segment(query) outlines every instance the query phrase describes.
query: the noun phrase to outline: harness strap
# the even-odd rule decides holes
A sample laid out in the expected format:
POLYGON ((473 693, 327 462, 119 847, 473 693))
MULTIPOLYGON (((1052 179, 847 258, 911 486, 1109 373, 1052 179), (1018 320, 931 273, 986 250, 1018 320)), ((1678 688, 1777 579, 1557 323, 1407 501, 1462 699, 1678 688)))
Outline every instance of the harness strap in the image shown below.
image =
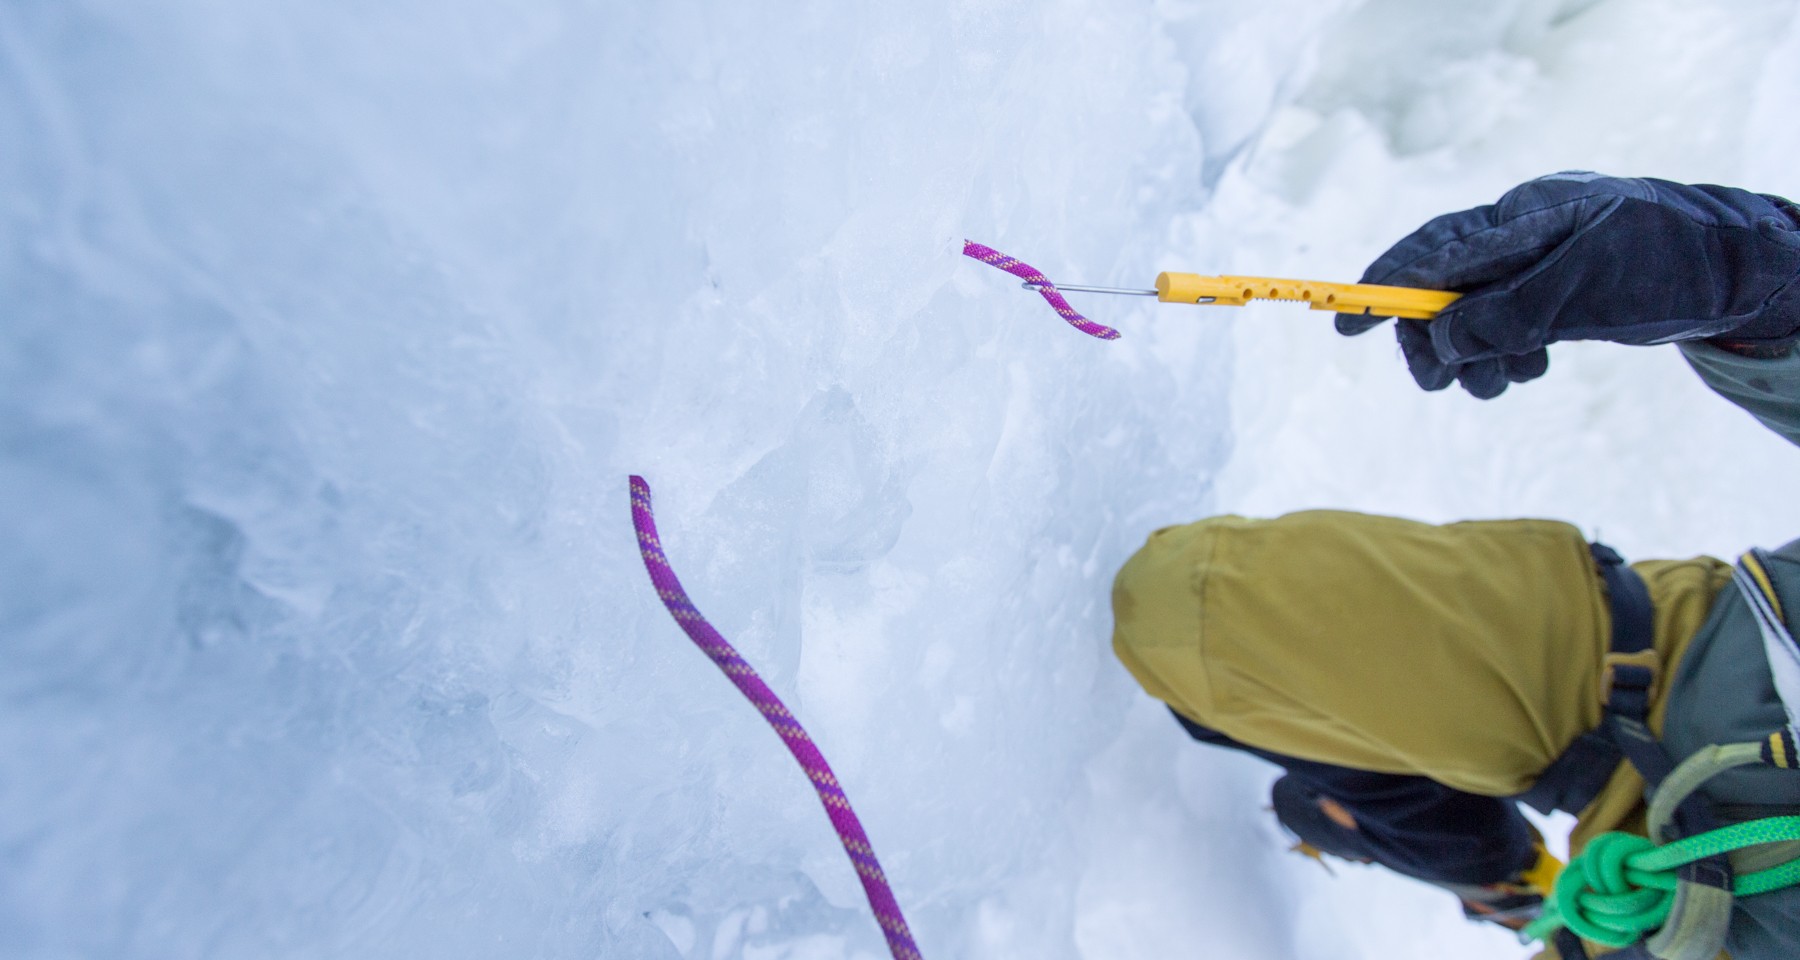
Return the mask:
POLYGON ((1764 763, 1769 744, 1765 741, 1734 744, 1712 745, 1695 752, 1665 779, 1652 798, 1647 814, 1647 835, 1660 844, 1674 839, 1669 830, 1678 807, 1706 782, 1721 772, 1738 767, 1764 763))
POLYGON ((1621 761, 1628 759, 1651 779, 1643 765, 1649 764, 1659 780, 1672 766, 1646 727, 1652 686, 1657 676, 1654 655, 1654 612, 1646 585, 1616 551, 1598 542, 1589 547, 1606 587, 1611 613, 1610 651, 1607 658, 1608 692, 1601 726, 1578 736, 1528 790, 1514 798, 1546 815, 1558 809, 1577 814, 1598 796, 1621 761))
POLYGON ((1580 937, 1567 927, 1562 927, 1553 934, 1552 942, 1563 960, 1590 960, 1590 955, 1580 937))

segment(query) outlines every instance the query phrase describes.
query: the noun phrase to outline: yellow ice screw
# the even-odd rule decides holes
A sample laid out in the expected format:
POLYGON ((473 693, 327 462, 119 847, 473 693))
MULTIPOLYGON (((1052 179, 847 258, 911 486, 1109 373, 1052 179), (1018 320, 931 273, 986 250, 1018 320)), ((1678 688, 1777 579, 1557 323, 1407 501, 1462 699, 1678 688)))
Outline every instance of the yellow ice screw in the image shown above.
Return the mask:
POLYGON ((1253 299, 1300 301, 1308 303, 1312 309, 1357 314, 1367 313, 1413 319, 1431 319, 1461 295, 1453 292, 1369 284, 1352 284, 1247 276, 1207 276, 1164 272, 1156 278, 1156 294, 1160 302, 1240 306, 1253 299))

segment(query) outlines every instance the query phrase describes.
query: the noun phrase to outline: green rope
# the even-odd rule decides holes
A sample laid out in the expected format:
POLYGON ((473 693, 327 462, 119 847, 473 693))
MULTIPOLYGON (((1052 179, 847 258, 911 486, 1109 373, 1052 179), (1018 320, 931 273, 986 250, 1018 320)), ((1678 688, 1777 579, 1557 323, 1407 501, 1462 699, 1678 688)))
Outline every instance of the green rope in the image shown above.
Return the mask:
MULTIPOLYGON (((1680 867, 1704 858, 1762 844, 1800 839, 1800 815, 1746 821, 1659 846, 1644 836, 1610 832, 1594 838, 1580 856, 1574 858, 1557 881, 1540 918, 1524 928, 1521 939, 1543 941, 1565 926, 1584 939, 1614 948, 1629 946, 1664 924, 1673 905, 1680 867)), ((1735 896, 1751 896, 1800 884, 1800 860, 1795 860, 1736 878, 1732 889, 1735 896)))

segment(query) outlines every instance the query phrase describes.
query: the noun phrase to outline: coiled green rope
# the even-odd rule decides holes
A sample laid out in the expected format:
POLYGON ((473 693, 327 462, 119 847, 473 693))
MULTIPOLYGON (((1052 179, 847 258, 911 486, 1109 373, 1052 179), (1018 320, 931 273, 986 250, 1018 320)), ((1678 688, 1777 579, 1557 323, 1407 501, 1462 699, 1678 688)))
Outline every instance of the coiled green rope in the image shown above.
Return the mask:
MULTIPOLYGON (((1674 903, 1680 867, 1704 858, 1762 844, 1800 840, 1800 815, 1750 820, 1659 846, 1644 836, 1610 832, 1597 837, 1562 872, 1540 918, 1521 931, 1522 940, 1544 940, 1565 926, 1583 939, 1611 947, 1626 947, 1663 926, 1674 903)), ((1733 895, 1750 896, 1800 884, 1800 860, 1795 860, 1735 878, 1733 895)))

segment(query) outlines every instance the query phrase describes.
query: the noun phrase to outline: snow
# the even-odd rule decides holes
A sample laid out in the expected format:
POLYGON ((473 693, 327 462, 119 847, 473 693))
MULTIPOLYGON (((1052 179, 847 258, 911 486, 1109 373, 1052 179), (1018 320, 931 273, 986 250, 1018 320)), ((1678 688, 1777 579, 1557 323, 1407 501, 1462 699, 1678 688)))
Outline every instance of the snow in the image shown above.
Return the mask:
POLYGON ((1161 269, 1354 279, 1368 260, 1420 222, 1556 168, 1589 168, 1798 194, 1794 3, 1763 0, 1270 1, 926 0, 873 17, 851 5, 105 2, 0 4, 0 756, 0 942, 28 958, 494 956, 819 960, 886 955, 836 838, 781 744, 663 613, 635 555, 624 477, 650 479, 666 548, 699 606, 800 716, 854 799, 926 957, 1524 957, 1507 935, 1463 923, 1448 896, 1360 867, 1327 873, 1292 855, 1264 810, 1269 767, 1191 745, 1109 656, 1109 577, 1152 528, 1209 514, 1334 506, 1443 519, 1530 514, 1569 518, 1636 558, 1776 545, 1800 527, 1800 506, 1765 496, 1800 456, 1702 388, 1672 350, 1560 345, 1548 377, 1489 403, 1413 389, 1386 333, 1338 338, 1324 316, 1287 305, 1192 309, 1088 296, 1075 305, 1125 333, 1111 344, 1081 336, 1005 275, 956 255, 967 236, 1071 281, 1142 286, 1161 269))

